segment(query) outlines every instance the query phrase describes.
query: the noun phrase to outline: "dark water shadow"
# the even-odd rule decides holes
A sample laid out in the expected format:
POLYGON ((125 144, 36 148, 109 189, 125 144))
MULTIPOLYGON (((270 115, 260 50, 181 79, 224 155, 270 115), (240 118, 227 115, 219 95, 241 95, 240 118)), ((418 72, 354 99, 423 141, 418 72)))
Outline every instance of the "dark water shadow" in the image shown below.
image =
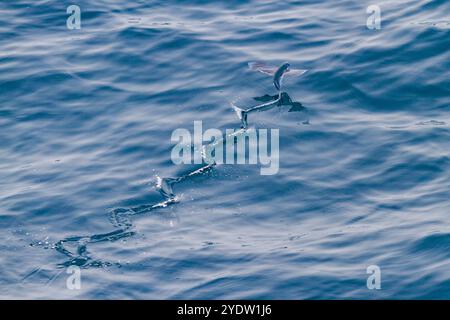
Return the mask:
MULTIPOLYGON (((293 101, 289 94, 285 92, 281 92, 281 97, 277 103, 278 104, 267 106, 270 108, 268 109, 260 110, 263 111, 268 110, 274 108, 275 106, 279 107, 284 106, 288 106, 292 107, 287 111, 290 112, 304 112, 308 110, 302 103, 297 101, 293 101)), ((260 102, 265 103, 278 100, 279 96, 278 94, 274 95, 265 94, 265 95, 258 97, 256 97, 252 98, 256 101, 260 102)))

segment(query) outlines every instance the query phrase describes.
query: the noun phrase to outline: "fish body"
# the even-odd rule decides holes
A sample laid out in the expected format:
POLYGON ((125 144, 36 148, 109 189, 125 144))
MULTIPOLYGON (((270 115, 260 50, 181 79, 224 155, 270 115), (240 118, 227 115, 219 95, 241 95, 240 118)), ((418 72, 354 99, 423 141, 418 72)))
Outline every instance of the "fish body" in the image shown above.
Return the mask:
POLYGON ((273 82, 276 89, 279 91, 281 90, 282 82, 284 76, 290 69, 290 65, 289 63, 285 63, 279 67, 276 71, 273 78, 273 82))

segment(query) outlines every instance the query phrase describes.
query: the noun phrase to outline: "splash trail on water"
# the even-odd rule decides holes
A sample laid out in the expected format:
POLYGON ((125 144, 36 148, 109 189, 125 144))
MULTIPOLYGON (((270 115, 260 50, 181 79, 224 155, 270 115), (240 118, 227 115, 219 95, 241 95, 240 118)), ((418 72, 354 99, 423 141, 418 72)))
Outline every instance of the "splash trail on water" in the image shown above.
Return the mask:
MULTIPOLYGON (((88 245, 107 241, 111 242, 127 238, 135 235, 134 226, 131 219, 138 216, 151 213, 180 202, 180 197, 175 193, 174 189, 175 185, 195 176, 201 175, 211 170, 217 165, 209 152, 214 146, 230 137, 238 137, 244 135, 249 131, 247 118, 249 113, 265 111, 277 106, 287 105, 292 107, 290 111, 299 111, 303 108, 301 104, 292 100, 287 93, 281 91, 281 85, 284 74, 301 75, 307 71, 303 70, 290 69, 289 64, 284 64, 279 68, 270 68, 261 63, 249 63, 250 69, 274 76, 274 85, 278 92, 275 96, 267 95, 253 98, 258 101, 263 101, 263 103, 257 105, 246 109, 241 108, 232 103, 232 106, 242 123, 241 128, 228 135, 221 139, 204 146, 201 152, 202 158, 205 165, 186 174, 175 178, 162 178, 156 175, 156 188, 164 200, 155 204, 143 205, 127 208, 117 208, 110 211, 109 216, 109 220, 116 230, 106 233, 82 236, 75 236, 66 238, 58 241, 55 245, 55 249, 66 256, 68 260, 58 265, 60 267, 67 267, 73 265, 85 268, 92 267, 103 267, 121 264, 94 259, 88 255, 87 250, 88 245), (69 246, 76 248, 70 251, 69 246)), ((24 279, 29 277, 29 273, 24 279)), ((31 272, 35 273, 37 269, 31 272)))

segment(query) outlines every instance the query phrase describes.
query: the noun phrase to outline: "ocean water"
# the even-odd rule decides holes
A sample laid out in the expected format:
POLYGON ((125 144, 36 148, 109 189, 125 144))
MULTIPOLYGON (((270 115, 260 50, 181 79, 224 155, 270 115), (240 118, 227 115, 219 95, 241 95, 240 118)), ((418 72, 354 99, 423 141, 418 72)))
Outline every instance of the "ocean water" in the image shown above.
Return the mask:
POLYGON ((367 28, 369 1, 196 1, 41 1, 1 1, 0 7, 0 298, 11 299, 450 299, 450 2, 444 0, 422 1, 375 1, 381 10, 381 30, 367 28), (256 129, 280 129, 279 173, 261 176, 259 165, 218 165, 189 176, 199 166, 173 164, 171 133, 180 127, 193 131, 194 121, 202 121, 203 128, 238 129, 241 124, 231 105, 255 106, 254 97, 277 95, 270 76, 248 70, 249 61, 263 61, 276 66, 288 61, 293 68, 309 69, 305 76, 286 78, 282 89, 299 108, 281 104, 269 110, 249 114, 249 126, 256 129), (81 29, 68 30, 66 8, 73 3, 81 8, 81 29), (382 288, 369 290, 367 267, 379 266, 382 288), (179 179, 172 186, 176 201, 158 188, 168 178, 179 179), (77 269, 81 277, 78 291, 66 283, 77 269))

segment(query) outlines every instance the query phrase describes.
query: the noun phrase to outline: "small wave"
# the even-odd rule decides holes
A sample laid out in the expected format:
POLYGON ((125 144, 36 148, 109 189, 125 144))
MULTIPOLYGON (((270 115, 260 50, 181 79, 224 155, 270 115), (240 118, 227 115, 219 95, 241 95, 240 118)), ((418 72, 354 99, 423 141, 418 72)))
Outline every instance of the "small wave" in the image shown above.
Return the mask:
POLYGON ((439 29, 450 29, 450 21, 421 21, 419 22, 412 22, 411 25, 419 26, 423 27, 427 27, 439 29))
POLYGON ((422 121, 417 123, 416 125, 421 126, 442 126, 446 125, 446 122, 442 121, 433 120, 430 120, 426 121, 422 121))

